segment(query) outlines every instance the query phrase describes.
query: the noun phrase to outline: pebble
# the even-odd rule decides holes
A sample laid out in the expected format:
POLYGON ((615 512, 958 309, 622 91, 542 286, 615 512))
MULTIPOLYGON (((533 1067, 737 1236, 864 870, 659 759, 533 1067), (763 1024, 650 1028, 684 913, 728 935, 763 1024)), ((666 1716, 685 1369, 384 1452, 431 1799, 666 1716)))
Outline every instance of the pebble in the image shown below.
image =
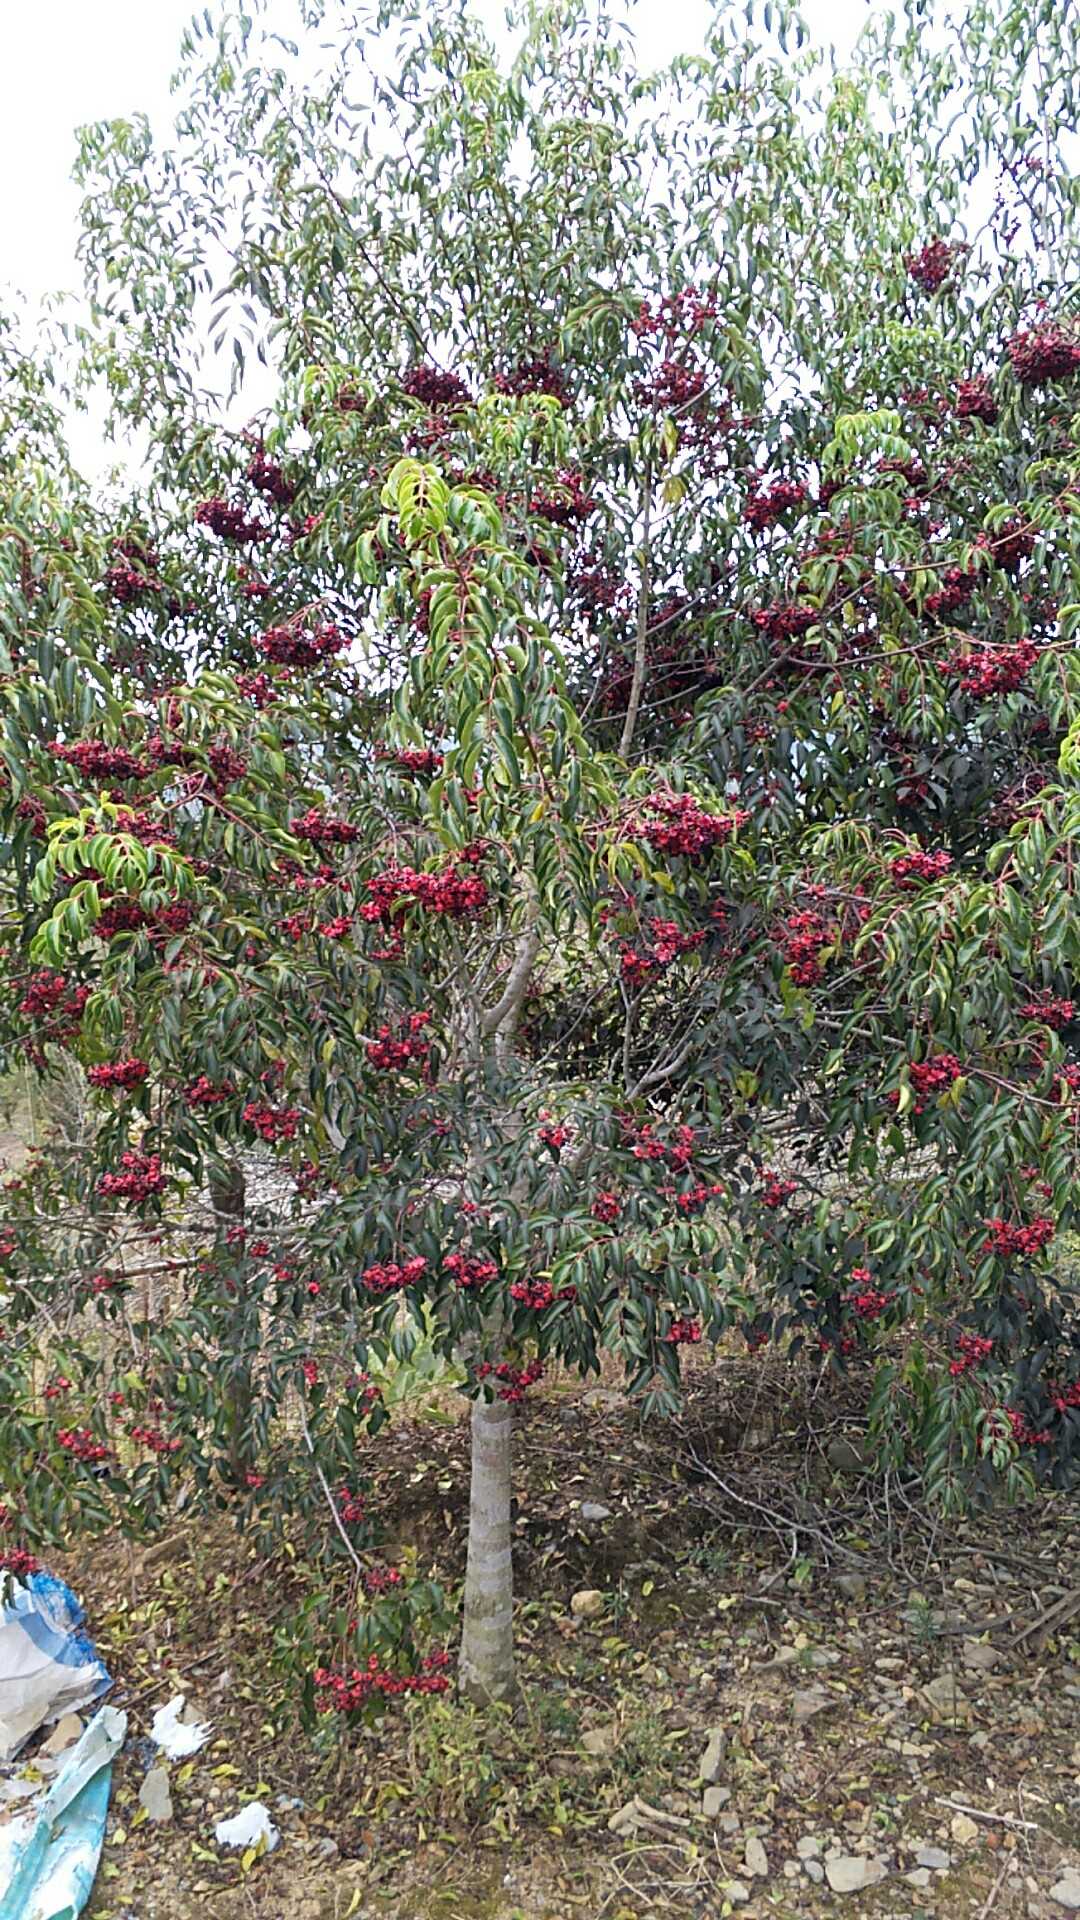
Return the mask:
POLYGON ((970 1844, 977 1839, 980 1830, 976 1822, 965 1813, 957 1813, 950 1823, 950 1831, 953 1839, 960 1845, 970 1844))
POLYGON ((752 1835, 746 1842, 744 1857, 746 1869, 753 1877, 764 1877, 768 1875, 769 1867, 766 1851, 760 1839, 752 1835))
POLYGON ((715 1819, 725 1805, 731 1800, 731 1790, 725 1787, 714 1786, 706 1788, 703 1795, 702 1810, 704 1817, 711 1819, 715 1819))
POLYGON ((169 1822, 173 1817, 168 1770, 163 1767, 154 1767, 146 1774, 140 1788, 138 1796, 139 1803, 145 1810, 150 1820, 156 1822, 169 1822))
POLYGON ((916 1856, 916 1866, 920 1868, 926 1868, 938 1871, 945 1871, 951 1866, 951 1855, 943 1849, 929 1846, 918 1849, 916 1856))
POLYGON ((723 1728, 713 1727, 709 1732, 707 1743, 700 1762, 699 1769, 700 1779, 707 1785, 715 1783, 720 1771, 726 1748, 726 1734, 723 1728))
POLYGON ((808 1858, 803 1861, 803 1870, 813 1883, 820 1884, 825 1879, 825 1868, 818 1859, 808 1858))
POLYGON ((582 1518, 587 1522, 601 1522, 611 1517, 611 1509, 601 1503, 593 1502, 583 1502, 580 1510, 582 1518))
POLYGON ((727 1900, 733 1905, 740 1905, 749 1902, 751 1895, 751 1890, 742 1881, 732 1880, 723 1884, 722 1891, 727 1900))
POLYGON ((1050 1890, 1050 1898, 1069 1911, 1080 1911, 1080 1868, 1068 1867, 1061 1878, 1050 1890))
POLYGON ((809 1835, 800 1838, 796 1844, 796 1851, 800 1859, 804 1859, 820 1856, 822 1849, 822 1842, 817 1836, 809 1835))
POLYGON ((571 1597, 571 1614, 578 1619, 594 1619, 604 1611, 605 1597, 600 1590, 580 1590, 571 1597))
POLYGON ((886 1870, 884 1862, 874 1857, 864 1856, 839 1855, 826 1861, 825 1872, 830 1888, 835 1892, 854 1892, 861 1891, 876 1884, 885 1877, 886 1870))

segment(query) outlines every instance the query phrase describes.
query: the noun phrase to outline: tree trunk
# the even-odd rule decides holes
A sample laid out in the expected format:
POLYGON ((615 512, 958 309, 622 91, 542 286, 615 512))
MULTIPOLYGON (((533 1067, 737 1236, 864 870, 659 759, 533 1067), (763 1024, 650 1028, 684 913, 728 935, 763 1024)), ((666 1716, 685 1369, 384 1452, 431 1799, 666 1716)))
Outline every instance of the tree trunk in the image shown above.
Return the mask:
POLYGON ((513 1593, 511 1534, 511 1458, 512 1412, 510 1405, 497 1399, 491 1402, 474 1401, 472 1411, 471 1498, 462 1644, 459 1677, 462 1691, 478 1705, 510 1697, 515 1690, 512 1605, 513 1593))
MULTIPOLYGON (((247 1341, 248 1309, 238 1280, 236 1302, 229 1316, 226 1338, 224 1394, 228 1435, 229 1478, 234 1486, 243 1487, 251 1461, 249 1430, 252 1394, 247 1341)), ((243 1223, 246 1206, 246 1178, 242 1167, 237 1161, 210 1168, 209 1189, 211 1205, 219 1225, 243 1223)))

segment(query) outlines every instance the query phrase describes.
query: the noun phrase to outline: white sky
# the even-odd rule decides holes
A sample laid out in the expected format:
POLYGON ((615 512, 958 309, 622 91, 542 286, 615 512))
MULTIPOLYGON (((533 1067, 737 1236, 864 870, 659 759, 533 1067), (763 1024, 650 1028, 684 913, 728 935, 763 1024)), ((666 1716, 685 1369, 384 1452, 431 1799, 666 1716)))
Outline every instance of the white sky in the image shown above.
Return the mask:
MULTIPOLYGON (((191 0, 33 0, 18 6, 12 2, 4 10, 0 101, 0 286, 19 290, 35 301, 48 293, 77 290, 75 251, 78 197, 70 176, 75 154, 75 128, 87 122, 147 113, 156 131, 165 136, 171 117, 169 79, 176 63, 182 31, 195 10, 191 0)), ((658 65, 701 44, 707 16, 706 0, 633 0, 634 28, 643 65, 658 65)), ((803 0, 802 11, 815 39, 845 52, 872 9, 871 0, 803 0)), ((72 421, 71 435, 76 461, 86 469, 99 466, 101 449, 90 447, 94 430, 86 421, 72 421)), ((270 22, 293 34, 296 20, 294 0, 273 0, 270 22)), ((502 21, 503 0, 474 0, 477 10, 495 28, 502 21)))

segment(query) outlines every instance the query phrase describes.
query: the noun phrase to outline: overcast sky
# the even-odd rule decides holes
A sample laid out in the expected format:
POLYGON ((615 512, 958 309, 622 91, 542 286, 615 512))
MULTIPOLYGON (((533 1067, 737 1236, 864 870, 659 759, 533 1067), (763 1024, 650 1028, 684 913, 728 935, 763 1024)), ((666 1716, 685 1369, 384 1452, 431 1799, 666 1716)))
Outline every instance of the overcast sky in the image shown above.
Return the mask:
MULTIPOLYGON (((36 299, 50 292, 76 290, 78 277, 74 253, 78 199, 70 177, 75 151, 75 128, 88 122, 147 113, 156 130, 165 133, 170 119, 169 78, 176 64, 182 31, 195 10, 189 0, 34 0, 18 5, 4 7, 0 100, 0 283, 36 299)), ((708 12, 706 0, 634 0, 632 15, 642 62, 654 66, 701 44, 708 12)), ((845 52, 871 9, 871 0, 803 0, 802 11, 815 39, 845 52)), ((70 427, 74 453, 84 469, 100 465, 92 427, 76 419, 70 427)), ((295 0, 272 0, 271 23, 292 34, 296 26, 295 0)), ((493 28, 503 19, 503 0, 473 0, 493 28)))

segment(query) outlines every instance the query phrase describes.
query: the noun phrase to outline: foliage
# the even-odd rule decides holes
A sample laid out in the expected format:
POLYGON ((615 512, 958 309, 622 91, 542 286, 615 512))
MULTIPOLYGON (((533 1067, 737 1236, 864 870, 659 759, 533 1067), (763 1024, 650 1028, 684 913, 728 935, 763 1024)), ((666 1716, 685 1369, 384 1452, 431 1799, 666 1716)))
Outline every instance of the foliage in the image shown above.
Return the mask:
POLYGON ((553 1362, 587 1373, 614 1353, 647 1414, 675 1405, 681 1346, 731 1330, 876 1371, 873 1417, 886 1456, 912 1452, 947 1502, 1035 1473, 1064 1483, 1080 1458, 1080 1321, 1051 1245, 1072 1219, 1080 1074, 1075 1049, 1077 769, 1077 323, 1068 306, 1076 192, 1055 145, 1056 106, 1074 85, 1076 28, 1053 6, 1005 27, 973 5, 952 29, 966 65, 928 49, 919 6, 868 31, 847 73, 826 73, 783 8, 755 39, 721 6, 705 57, 644 77, 603 9, 527 10, 507 61, 458 7, 398 5, 356 27, 334 8, 307 7, 308 26, 337 32, 318 85, 239 13, 189 41, 176 150, 158 155, 141 124, 83 136, 84 254, 96 301, 83 370, 108 376, 115 413, 148 425, 155 469, 126 523, 107 530, 31 445, 4 468, 6 937, 8 1050, 75 1051, 102 1105, 92 1149, 60 1145, 13 1191, 0 1448, 35 1531, 114 1512, 149 1525, 177 1475, 264 1523, 339 1486, 383 1412, 365 1370, 429 1333, 473 1393, 519 1400, 553 1362), (209 290, 241 375, 245 333, 280 372, 280 404, 244 436, 226 434, 203 412, 201 301, 209 290), (240 1160, 275 1176, 241 1221, 213 1201, 240 1160), (167 1313, 138 1295, 132 1261, 183 1274, 167 1313), (991 176, 999 198, 978 232, 970 212, 991 176), (42 1381, 41 1331, 66 1387, 42 1381), (124 1388, 108 1373, 125 1333, 124 1388))

